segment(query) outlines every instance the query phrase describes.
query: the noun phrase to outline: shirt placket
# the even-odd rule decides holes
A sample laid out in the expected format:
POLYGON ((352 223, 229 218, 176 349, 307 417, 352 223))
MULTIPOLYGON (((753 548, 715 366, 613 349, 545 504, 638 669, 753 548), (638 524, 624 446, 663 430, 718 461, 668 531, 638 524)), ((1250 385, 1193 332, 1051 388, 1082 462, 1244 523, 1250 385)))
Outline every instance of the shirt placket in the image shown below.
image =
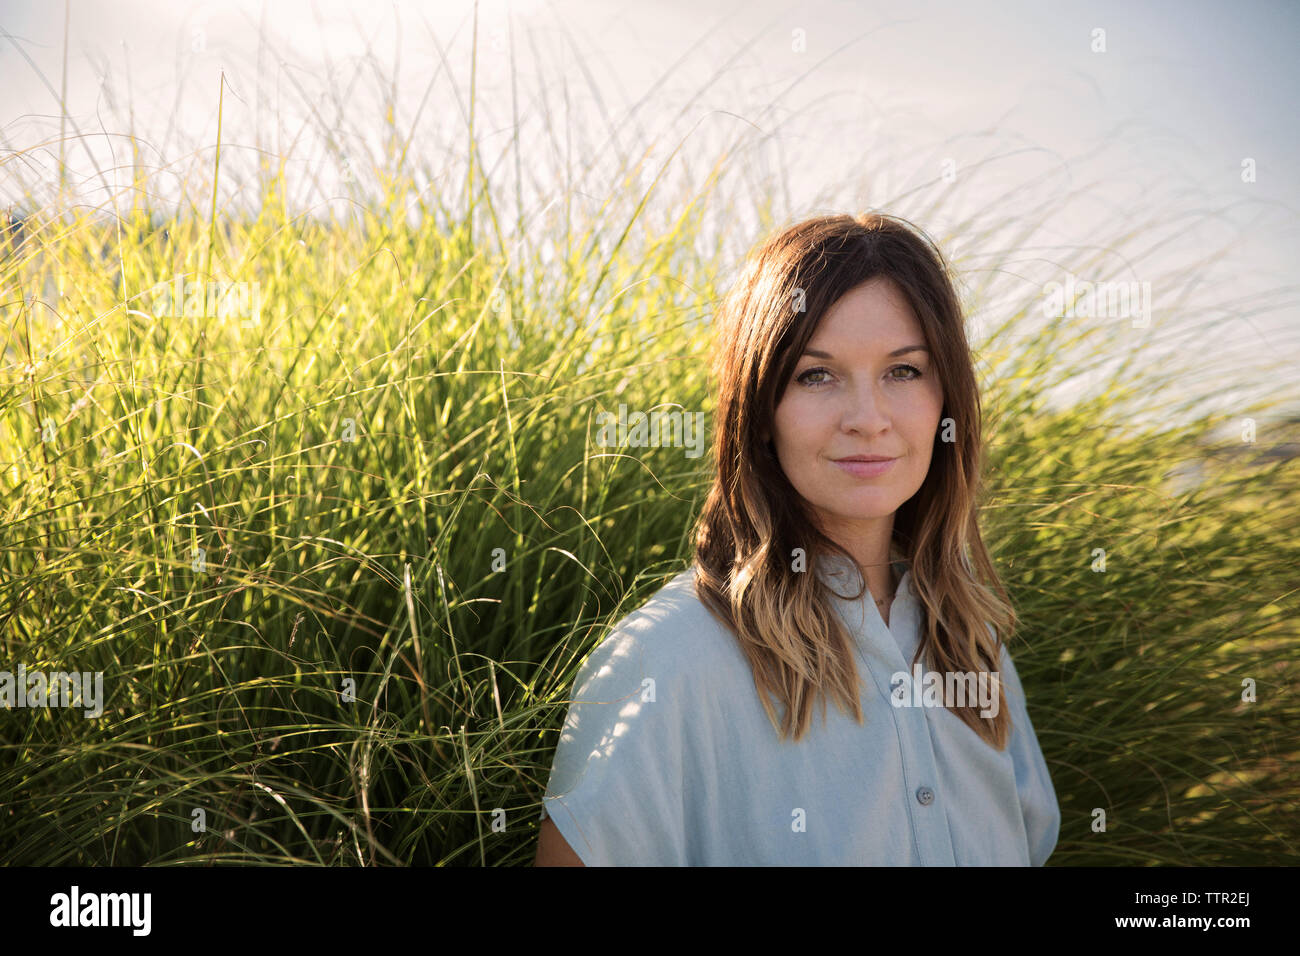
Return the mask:
MULTIPOLYGON (((948 804, 957 795, 943 793, 939 785, 939 771, 929 722, 922 706, 893 706, 890 678, 894 673, 905 672, 912 676, 911 663, 905 660, 897 642, 876 608, 868 592, 863 599, 862 619, 854 629, 866 664, 880 696, 887 703, 900 744, 906 810, 917 855, 922 866, 955 866, 955 857, 947 815, 948 804)), ((909 596, 900 596, 891 613, 896 626, 914 628, 919 625, 909 596)))

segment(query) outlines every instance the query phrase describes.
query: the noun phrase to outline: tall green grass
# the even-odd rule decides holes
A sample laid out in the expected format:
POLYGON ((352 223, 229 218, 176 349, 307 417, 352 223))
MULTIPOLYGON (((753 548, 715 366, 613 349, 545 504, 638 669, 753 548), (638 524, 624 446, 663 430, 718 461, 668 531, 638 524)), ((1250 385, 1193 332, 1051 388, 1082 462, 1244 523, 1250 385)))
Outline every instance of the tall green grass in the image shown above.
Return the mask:
MULTIPOLYGON (((470 111, 465 182, 433 190, 390 113, 389 150, 362 174, 367 190, 350 217, 314 214, 290 201, 297 187, 282 156, 239 187, 257 200, 236 208, 216 152, 178 211, 151 201, 151 171, 139 167, 116 217, 58 203, 33 206, 0 246, 5 365, 0 383, 0 439, 8 452, 0 480, 0 632, 6 669, 104 671, 107 703, 99 720, 61 709, 0 711, 0 843, 7 864, 513 865, 532 862, 541 797, 575 672, 606 626, 627 613, 690 559, 690 526, 707 488, 709 463, 674 448, 598 447, 597 412, 661 407, 712 413, 704 367, 711 310, 733 266, 708 218, 726 219, 717 185, 737 170, 725 156, 690 195, 654 197, 635 167, 592 217, 554 211, 524 224, 526 240, 508 239, 470 111), (264 305, 259 324, 152 312, 152 289, 175 278, 256 283, 264 305)), ((1128 367, 1096 395, 1062 411, 1044 397, 1113 349, 1106 327, 1061 321, 1039 337, 1020 337, 1042 298, 1030 289, 976 349, 985 377, 991 458, 984 526, 1024 624, 1012 646, 1063 810, 1055 864, 1296 863, 1298 838, 1295 675, 1299 494, 1295 458, 1266 458, 1241 440, 1208 441, 1214 427, 1252 416, 1277 436, 1276 400, 1181 424, 1161 389, 1196 367, 1128 367), (1202 461, 1206 480, 1186 491, 1170 484, 1171 467, 1202 461), (1241 702, 1244 677, 1256 681, 1257 701, 1241 702), (1106 811, 1106 832, 1093 830, 1094 808, 1106 811)), ((978 249, 980 222, 968 221, 939 236, 978 249)), ((1087 273, 1083 253, 1061 267, 1087 273)), ((922 225, 943 207, 912 212, 922 225)))

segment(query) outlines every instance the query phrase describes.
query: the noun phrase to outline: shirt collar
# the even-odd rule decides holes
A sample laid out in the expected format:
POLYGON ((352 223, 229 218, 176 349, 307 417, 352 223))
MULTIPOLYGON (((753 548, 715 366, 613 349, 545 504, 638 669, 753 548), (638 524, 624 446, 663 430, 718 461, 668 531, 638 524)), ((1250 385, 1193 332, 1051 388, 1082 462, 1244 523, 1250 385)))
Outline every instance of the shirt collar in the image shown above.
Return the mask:
MULTIPOLYGON (((856 593, 863 583, 861 573, 856 563, 838 554, 830 553, 823 556, 817 568, 818 578, 842 597, 846 597, 856 593)), ((896 601, 906 593, 910 598, 911 592, 911 582, 910 571, 902 560, 894 560, 891 565, 898 578, 896 601)))
MULTIPOLYGON (((911 657, 919 641, 919 611, 912 592, 910 571, 903 562, 894 561, 895 572, 901 574, 890 612, 890 622, 887 626, 868 589, 856 601, 852 599, 862 585, 861 574, 855 563, 838 555, 826 555, 817 575, 830 588, 832 603, 869 661, 879 665, 886 674, 909 670, 911 657)), ((889 694, 886 687, 881 693, 889 694)))

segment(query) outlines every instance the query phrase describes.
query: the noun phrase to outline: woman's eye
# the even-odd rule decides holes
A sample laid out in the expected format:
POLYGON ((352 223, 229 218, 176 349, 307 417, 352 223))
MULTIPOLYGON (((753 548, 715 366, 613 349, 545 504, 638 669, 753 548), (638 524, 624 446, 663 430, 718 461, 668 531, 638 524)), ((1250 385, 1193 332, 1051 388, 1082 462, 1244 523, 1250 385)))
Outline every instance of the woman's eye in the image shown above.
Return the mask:
MULTIPOLYGON (((890 377, 897 381, 911 381, 922 377, 921 371, 912 365, 899 365, 889 370, 890 377), (902 376, 894 375, 898 372, 905 372, 910 374, 902 376)), ((825 379, 809 381, 809 376, 822 375, 829 375, 828 370, 819 367, 807 370, 799 375, 796 379, 798 383, 815 387, 826 383, 825 379)))

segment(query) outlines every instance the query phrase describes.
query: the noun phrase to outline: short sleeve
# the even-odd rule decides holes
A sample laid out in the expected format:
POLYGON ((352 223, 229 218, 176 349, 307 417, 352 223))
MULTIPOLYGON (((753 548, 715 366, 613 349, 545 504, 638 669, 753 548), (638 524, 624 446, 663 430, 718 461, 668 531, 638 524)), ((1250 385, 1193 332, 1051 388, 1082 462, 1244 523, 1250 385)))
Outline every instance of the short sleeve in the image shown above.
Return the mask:
POLYGON ((686 866, 685 807, 683 779, 684 713, 689 709, 687 668, 669 652, 669 642, 657 640, 653 621, 633 616, 619 624, 581 666, 556 752, 544 800, 546 814, 586 866, 631 865, 686 866))
POLYGON ((1022 810, 1031 866, 1043 866, 1054 850, 1059 836, 1060 811, 1053 784, 1027 709, 1025 694, 1014 664, 1005 645, 1002 649, 1001 666, 1013 726, 1011 739, 1008 748, 1012 754, 1018 795, 1022 810))

